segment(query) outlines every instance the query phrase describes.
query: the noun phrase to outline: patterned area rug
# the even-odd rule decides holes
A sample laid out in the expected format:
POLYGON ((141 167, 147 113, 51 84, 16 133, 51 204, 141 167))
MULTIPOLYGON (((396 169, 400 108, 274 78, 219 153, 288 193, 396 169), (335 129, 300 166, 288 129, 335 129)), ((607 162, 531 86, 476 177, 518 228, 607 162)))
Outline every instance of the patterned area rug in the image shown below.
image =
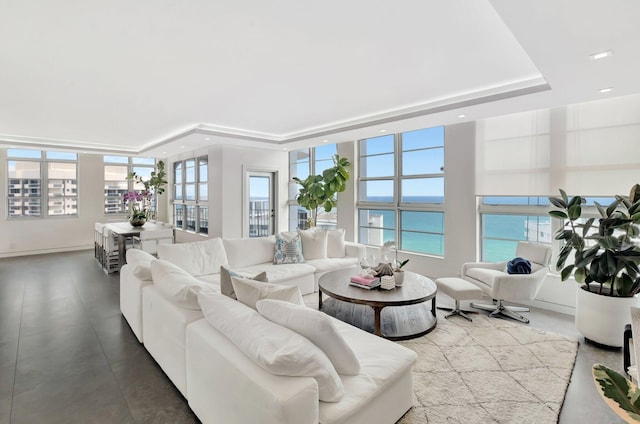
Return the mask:
POLYGON ((414 407, 398 422, 402 424, 447 423, 483 424, 492 423, 556 423, 572 373, 577 352, 577 340, 518 323, 474 314, 471 323, 458 316, 446 319, 438 311, 438 325, 432 332, 420 338, 399 343, 417 352, 418 358, 414 371, 414 407))

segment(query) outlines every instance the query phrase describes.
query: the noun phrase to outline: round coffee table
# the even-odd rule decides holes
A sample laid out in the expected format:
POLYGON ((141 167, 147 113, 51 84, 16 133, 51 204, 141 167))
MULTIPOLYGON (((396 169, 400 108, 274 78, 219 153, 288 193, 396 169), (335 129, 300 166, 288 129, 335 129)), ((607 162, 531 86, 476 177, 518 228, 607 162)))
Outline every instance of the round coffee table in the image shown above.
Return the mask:
POLYGON ((374 334, 392 340, 404 340, 419 337, 431 331, 437 325, 436 310, 436 298, 437 286, 432 280, 416 273, 405 271, 404 285, 391 290, 386 290, 379 288, 369 290, 349 285, 351 276, 361 273, 361 269, 353 268, 354 269, 331 271, 321 276, 319 280, 319 308, 322 308, 322 297, 323 293, 335 299, 350 303, 370 306, 374 312, 374 334), (396 335, 384 335, 381 330, 381 310, 386 307, 403 307, 423 303, 431 299, 431 310, 427 317, 422 320, 419 331, 410 334, 396 335))

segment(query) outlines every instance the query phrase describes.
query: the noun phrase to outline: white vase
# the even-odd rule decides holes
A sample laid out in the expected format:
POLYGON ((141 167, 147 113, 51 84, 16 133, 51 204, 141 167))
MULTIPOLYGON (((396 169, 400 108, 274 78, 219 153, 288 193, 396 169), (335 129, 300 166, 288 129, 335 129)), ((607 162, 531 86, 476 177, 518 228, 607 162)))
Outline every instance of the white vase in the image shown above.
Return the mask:
POLYGON ((575 323, 576 327, 585 338, 603 345, 614 347, 622 347, 623 343, 623 335, 625 325, 631 323, 630 306, 638 306, 638 297, 613 297, 594 293, 578 288, 577 293, 575 323))
POLYGON ((395 281, 395 285, 396 287, 400 287, 403 286, 404 282, 404 271, 395 271, 394 274, 395 281))

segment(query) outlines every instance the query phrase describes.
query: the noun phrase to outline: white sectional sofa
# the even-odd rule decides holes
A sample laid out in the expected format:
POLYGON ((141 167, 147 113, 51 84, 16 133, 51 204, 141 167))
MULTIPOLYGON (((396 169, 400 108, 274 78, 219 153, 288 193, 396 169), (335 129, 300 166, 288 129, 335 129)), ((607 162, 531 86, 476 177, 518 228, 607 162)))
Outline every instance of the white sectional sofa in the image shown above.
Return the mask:
MULTIPOLYGON (((253 422, 286 424, 321 423, 394 423, 413 405, 412 367, 417 357, 413 351, 329 317, 334 326, 360 360, 358 375, 338 375, 344 388, 344 396, 336 402, 322 402, 317 380, 310 376, 275 375, 261 367, 205 318, 193 296, 195 292, 204 291, 209 296, 227 299, 243 312, 250 307, 219 294, 219 273, 192 274, 213 270, 226 262, 232 270, 243 271, 250 275, 266 270, 271 283, 277 277, 282 285, 302 287, 313 291, 317 282, 316 269, 307 264, 275 265, 263 262, 264 268, 253 262, 268 258, 264 251, 256 252, 256 247, 269 248, 270 240, 229 240, 211 239, 193 247, 193 243, 181 247, 191 255, 185 269, 137 252, 128 255, 128 263, 121 271, 121 310, 134 331, 134 325, 140 325, 139 339, 186 399, 192 409, 203 423, 244 423, 253 422), (197 250, 209 256, 207 260, 195 254, 197 250), (289 267, 301 267, 297 272, 283 270, 289 267), (173 284, 171 295, 167 295, 167 284, 173 284), (155 284, 150 269, 154 270, 155 284), (172 266, 176 271, 166 272, 172 266), (221 245, 226 255, 221 255, 221 245)), ((335 263, 336 267, 353 266, 364 253, 362 245, 348 244, 344 251, 351 253, 335 263)), ((161 252, 158 256, 175 259, 174 252, 161 252)), ((234 320, 233 311, 224 314, 225 320, 234 320)), ((239 314, 238 322, 242 322, 244 314, 239 314)), ((327 257, 323 266, 332 262, 327 257)))
MULTIPOLYGON (((223 266, 240 275, 251 276, 266 271, 268 281, 273 283, 299 286, 302 295, 318 292, 318 278, 328 271, 356 266, 366 253, 364 245, 345 241, 342 250, 334 248, 331 255, 324 258, 313 257, 303 263, 274 265, 275 237, 261 238, 228 239, 214 238, 200 242, 158 245, 158 258, 175 264, 200 280, 212 284, 220 291, 220 267, 223 266)), ((138 251, 130 249, 127 252, 127 264, 120 269, 120 299, 121 311, 139 341, 143 343, 142 300, 143 288, 153 283, 148 266, 148 256, 140 255, 138 251), (138 260, 135 256, 143 258, 138 260)))

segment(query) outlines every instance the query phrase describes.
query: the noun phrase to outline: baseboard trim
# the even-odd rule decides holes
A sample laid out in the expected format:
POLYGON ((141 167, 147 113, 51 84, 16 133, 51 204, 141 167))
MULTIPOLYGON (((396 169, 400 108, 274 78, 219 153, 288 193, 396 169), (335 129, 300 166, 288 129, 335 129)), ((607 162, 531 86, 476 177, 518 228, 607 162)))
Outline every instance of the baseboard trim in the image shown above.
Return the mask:
POLYGON ((92 245, 85 245, 81 246, 73 246, 61 248, 42 249, 22 251, 6 252, 0 252, 0 258, 4 258, 24 256, 28 256, 45 254, 54 253, 71 252, 85 250, 91 250, 95 247, 92 245))

